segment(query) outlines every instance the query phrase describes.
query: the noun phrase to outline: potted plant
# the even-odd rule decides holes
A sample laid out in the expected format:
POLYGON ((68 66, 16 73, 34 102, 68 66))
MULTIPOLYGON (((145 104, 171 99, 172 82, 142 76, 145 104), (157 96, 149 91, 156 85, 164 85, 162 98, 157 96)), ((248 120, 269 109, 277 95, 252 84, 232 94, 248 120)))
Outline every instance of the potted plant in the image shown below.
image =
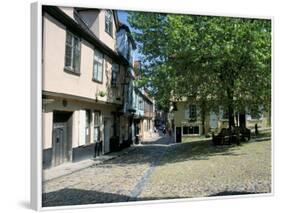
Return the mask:
POLYGON ((106 96, 106 92, 103 91, 99 91, 98 94, 100 97, 105 97, 106 96))

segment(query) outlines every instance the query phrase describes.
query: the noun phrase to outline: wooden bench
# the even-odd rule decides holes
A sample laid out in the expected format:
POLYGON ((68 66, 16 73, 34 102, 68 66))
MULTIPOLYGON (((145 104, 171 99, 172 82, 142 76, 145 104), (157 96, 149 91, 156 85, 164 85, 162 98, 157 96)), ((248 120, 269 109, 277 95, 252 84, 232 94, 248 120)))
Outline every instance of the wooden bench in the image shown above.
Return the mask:
POLYGON ((219 132, 216 136, 213 132, 212 135, 212 141, 214 145, 223 145, 227 144, 229 145, 233 143, 237 144, 238 146, 240 143, 240 141, 249 141, 251 137, 251 130, 244 127, 232 127, 231 131, 230 129, 222 128, 220 134, 219 132))
POLYGON ((216 136, 213 132, 212 135, 212 141, 214 145, 229 145, 233 143, 236 143, 238 146, 240 143, 240 139, 241 135, 240 134, 238 130, 237 132, 237 129, 230 130, 230 129, 223 128, 220 133, 219 132, 216 136))
POLYGON ((246 138, 248 142, 251 138, 251 130, 245 127, 238 127, 240 128, 241 138, 242 141, 246 141, 246 138))

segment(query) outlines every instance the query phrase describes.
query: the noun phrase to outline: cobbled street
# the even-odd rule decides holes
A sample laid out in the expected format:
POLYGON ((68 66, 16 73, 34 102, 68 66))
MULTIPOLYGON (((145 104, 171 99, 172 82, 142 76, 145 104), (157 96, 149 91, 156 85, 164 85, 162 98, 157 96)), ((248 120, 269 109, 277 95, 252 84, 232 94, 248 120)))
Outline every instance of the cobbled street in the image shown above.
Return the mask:
POLYGON ((266 193, 271 191, 271 144, 270 140, 248 142, 244 143, 240 146, 225 146, 213 147, 209 141, 195 142, 191 142, 180 144, 169 144, 169 137, 161 137, 154 141, 141 145, 136 146, 129 152, 114 159, 107 161, 102 164, 90 167, 66 176, 60 177, 43 183, 43 206, 53 206, 120 202, 155 199, 182 198, 221 195, 259 193, 266 193))
POLYGON ((101 203, 120 202, 136 200, 138 195, 141 193, 154 168, 168 148, 169 139, 165 136, 154 141, 141 145, 136 146, 133 150, 126 154, 112 160, 107 161, 101 165, 93 166, 69 175, 54 179, 43 184, 43 206, 72 205, 84 204, 101 203))

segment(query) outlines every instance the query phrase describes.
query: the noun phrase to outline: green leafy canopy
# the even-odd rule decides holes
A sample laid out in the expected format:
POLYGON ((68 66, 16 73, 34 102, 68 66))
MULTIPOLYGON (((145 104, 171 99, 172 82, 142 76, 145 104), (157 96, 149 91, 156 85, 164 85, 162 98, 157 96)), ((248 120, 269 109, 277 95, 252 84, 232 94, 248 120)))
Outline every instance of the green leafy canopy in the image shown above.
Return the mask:
POLYGON ((195 96, 197 101, 207 103, 208 108, 215 108, 219 106, 231 106, 238 111, 246 108, 256 110, 262 106, 268 110, 270 109, 271 87, 271 20, 257 19, 184 15, 158 13, 138 12, 129 12, 128 20, 130 24, 134 29, 134 37, 138 43, 138 49, 143 56, 143 63, 146 65, 142 75, 143 77, 141 85, 146 85, 154 96, 159 104, 165 107, 171 99, 179 99, 189 96, 195 96))

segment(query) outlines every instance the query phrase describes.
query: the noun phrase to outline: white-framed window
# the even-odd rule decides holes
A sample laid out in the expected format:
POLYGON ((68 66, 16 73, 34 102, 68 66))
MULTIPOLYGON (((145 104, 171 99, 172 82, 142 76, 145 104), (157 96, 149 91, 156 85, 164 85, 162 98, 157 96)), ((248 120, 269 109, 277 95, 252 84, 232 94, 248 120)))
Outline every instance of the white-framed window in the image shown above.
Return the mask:
POLYGON ((197 116, 196 105, 189 105, 189 119, 196 120, 197 116))
POLYGON ((229 119, 229 115, 228 110, 224 110, 222 115, 222 119, 229 119))
POLYGON ((66 31, 66 35, 65 52, 65 70, 75 73, 79 74, 80 72, 80 67, 81 49, 81 45, 80 38, 72 33, 68 31, 66 31))
POLYGON ((185 124, 182 128, 182 131, 183 135, 198 135, 199 133, 199 126, 185 126, 185 124))
POLYGON ((262 118, 262 114, 258 112, 251 112, 251 114, 250 115, 252 120, 258 120, 262 118))
POLYGON ((106 10, 105 13, 105 31, 111 36, 113 36, 113 14, 111 10, 106 10))
POLYGON ((114 87, 118 86, 117 85, 117 80, 119 72, 120 66, 119 68, 119 64, 113 63, 112 66, 112 72, 111 85, 114 87))
POLYGON ((101 83, 102 83, 103 77, 103 54, 97 50, 95 50, 94 53, 94 58, 93 75, 93 80, 97 81, 101 83))

